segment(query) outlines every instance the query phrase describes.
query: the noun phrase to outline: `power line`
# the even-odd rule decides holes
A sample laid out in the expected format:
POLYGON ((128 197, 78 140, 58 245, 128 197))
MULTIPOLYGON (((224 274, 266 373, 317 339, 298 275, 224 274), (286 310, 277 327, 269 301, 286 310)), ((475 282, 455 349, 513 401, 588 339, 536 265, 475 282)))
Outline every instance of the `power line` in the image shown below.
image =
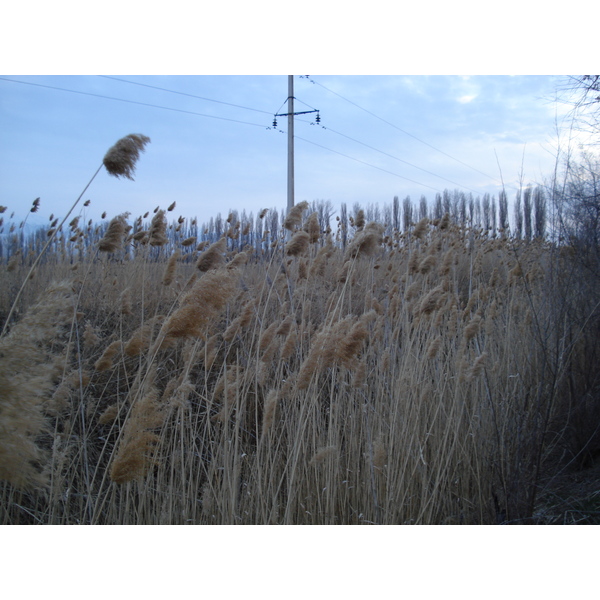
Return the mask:
POLYGON ((318 85, 327 91, 339 97, 345 101, 360 109, 390 126, 438 152, 467 167, 493 180, 497 181, 495 178, 456 158, 412 134, 402 129, 393 123, 379 116, 365 108, 346 98, 340 94, 331 90, 319 82, 309 78, 309 81, 314 84, 318 85))
MULTIPOLYGON (((377 166, 362 160, 332 149, 302 137, 295 135, 295 138, 314 145, 349 159, 360 163, 379 170, 410 182, 420 186, 425 187, 437 192, 441 192, 441 190, 414 180, 377 166)), ((278 131, 285 133, 282 129, 278 131)))
POLYGON ((134 85, 140 86, 189 97, 230 106, 243 109, 266 114, 271 114, 270 112, 262 110, 226 102, 205 97, 169 89, 144 83, 131 81, 112 76, 100 75, 100 77, 134 85))
POLYGON ((480 193, 475 190, 439 175, 402 159, 393 155, 362 142, 342 133, 321 125, 323 128, 348 139, 389 157, 426 173, 475 193, 480 193))
POLYGON ((222 117, 186 110, 152 104, 104 95, 94 93, 68 89, 50 85, 16 80, 4 77, 0 77, 1 80, 28 85, 72 93, 100 98, 144 106, 154 108, 209 118, 255 126, 267 129, 264 124, 260 124, 222 117))

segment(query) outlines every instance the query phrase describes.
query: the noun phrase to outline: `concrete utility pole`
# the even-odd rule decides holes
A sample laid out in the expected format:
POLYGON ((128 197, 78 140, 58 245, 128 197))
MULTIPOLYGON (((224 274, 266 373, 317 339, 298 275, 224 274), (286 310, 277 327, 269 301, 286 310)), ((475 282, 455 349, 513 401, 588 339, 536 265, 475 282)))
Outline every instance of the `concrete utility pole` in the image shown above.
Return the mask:
POLYGON ((289 75, 288 78, 288 156, 287 179, 287 211, 289 212, 294 205, 294 108, 293 75, 289 75))
POLYGON ((277 117, 288 116, 288 157, 287 180, 287 212, 294 206, 294 116, 315 113, 317 113, 316 120, 316 124, 320 123, 320 117, 318 109, 298 112, 294 112, 294 104, 293 75, 288 75, 288 113, 276 113, 274 116, 273 128, 277 128, 277 117))

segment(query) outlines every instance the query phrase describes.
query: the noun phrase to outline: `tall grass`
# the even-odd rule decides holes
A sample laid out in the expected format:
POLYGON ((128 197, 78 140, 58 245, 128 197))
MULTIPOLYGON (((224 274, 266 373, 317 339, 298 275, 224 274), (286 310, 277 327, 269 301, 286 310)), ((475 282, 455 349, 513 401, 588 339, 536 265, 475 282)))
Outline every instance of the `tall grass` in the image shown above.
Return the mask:
POLYGON ((572 400, 590 347, 589 326, 598 322, 593 309, 557 293, 559 281, 571 272, 567 255, 555 255, 550 243, 496 239, 452 224, 447 217, 434 223, 424 219, 409 232, 384 237, 381 225, 361 222, 346 249, 319 228, 303 203, 289 218, 274 248, 227 251, 231 230, 213 245, 191 252, 189 237, 173 249, 166 245, 164 211, 157 211, 148 230, 139 227, 132 233, 125 214, 113 219, 95 252, 77 252, 79 225, 72 222, 72 250, 41 266, 16 303, 14 293, 29 275, 27 262, 2 267, 0 313, 11 316, 0 344, 0 486, 2 523, 178 524, 472 524, 533 521, 544 474, 566 451, 573 427, 572 400))

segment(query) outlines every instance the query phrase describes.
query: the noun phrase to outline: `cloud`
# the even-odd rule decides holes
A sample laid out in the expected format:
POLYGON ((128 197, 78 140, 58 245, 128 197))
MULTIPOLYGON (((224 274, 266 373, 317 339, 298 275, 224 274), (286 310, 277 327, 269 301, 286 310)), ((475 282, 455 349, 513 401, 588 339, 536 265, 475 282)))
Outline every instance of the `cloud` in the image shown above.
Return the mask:
POLYGON ((473 94, 469 95, 467 94, 457 98, 457 101, 462 104, 466 104, 469 103, 474 100, 477 96, 477 94, 473 94))

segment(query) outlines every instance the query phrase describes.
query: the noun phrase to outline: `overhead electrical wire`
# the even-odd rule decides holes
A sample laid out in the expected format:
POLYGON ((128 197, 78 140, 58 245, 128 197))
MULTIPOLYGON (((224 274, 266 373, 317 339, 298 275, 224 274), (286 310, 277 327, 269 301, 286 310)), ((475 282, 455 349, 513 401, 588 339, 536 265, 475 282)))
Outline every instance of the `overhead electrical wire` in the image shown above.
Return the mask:
POLYGON ((308 76, 306 76, 311 83, 318 85, 324 89, 372 116, 403 133, 438 152, 459 163, 466 167, 471 169, 493 180, 498 181, 497 179, 489 175, 451 155, 399 127, 393 123, 385 119, 352 101, 338 93, 328 88, 321 83, 312 79, 308 76))
POLYGON ((0 77, 0 80, 2 80, 50 89, 105 99, 127 103, 176 112, 209 118, 249 125, 260 127, 266 129, 265 125, 212 115, 191 111, 142 102, 120 98, 93 93, 75 90, 44 84, 16 80, 5 77, 0 77))
POLYGON ((269 111, 262 110, 213 99, 183 92, 169 89, 157 86, 155 86, 139 82, 136 82, 112 76, 100 75, 100 77, 134 85, 140 86, 189 97, 202 100, 221 104, 243 109, 252 111, 272 115, 269 111))
MULTIPOLYGON (((294 134, 294 138, 311 144, 349 159, 379 170, 410 182, 420 186, 425 187, 437 192, 441 192, 441 190, 414 180, 383 168, 372 164, 365 161, 348 155, 333 149, 327 147, 302 137, 294 134)), ((286 133, 284 130, 278 129, 279 132, 286 133)))
POLYGON ((475 193, 479 193, 477 191, 454 181, 411 163, 405 160, 384 151, 376 148, 342 133, 334 130, 329 127, 321 126, 323 129, 328 130, 334 133, 382 154, 426 173, 475 193))

